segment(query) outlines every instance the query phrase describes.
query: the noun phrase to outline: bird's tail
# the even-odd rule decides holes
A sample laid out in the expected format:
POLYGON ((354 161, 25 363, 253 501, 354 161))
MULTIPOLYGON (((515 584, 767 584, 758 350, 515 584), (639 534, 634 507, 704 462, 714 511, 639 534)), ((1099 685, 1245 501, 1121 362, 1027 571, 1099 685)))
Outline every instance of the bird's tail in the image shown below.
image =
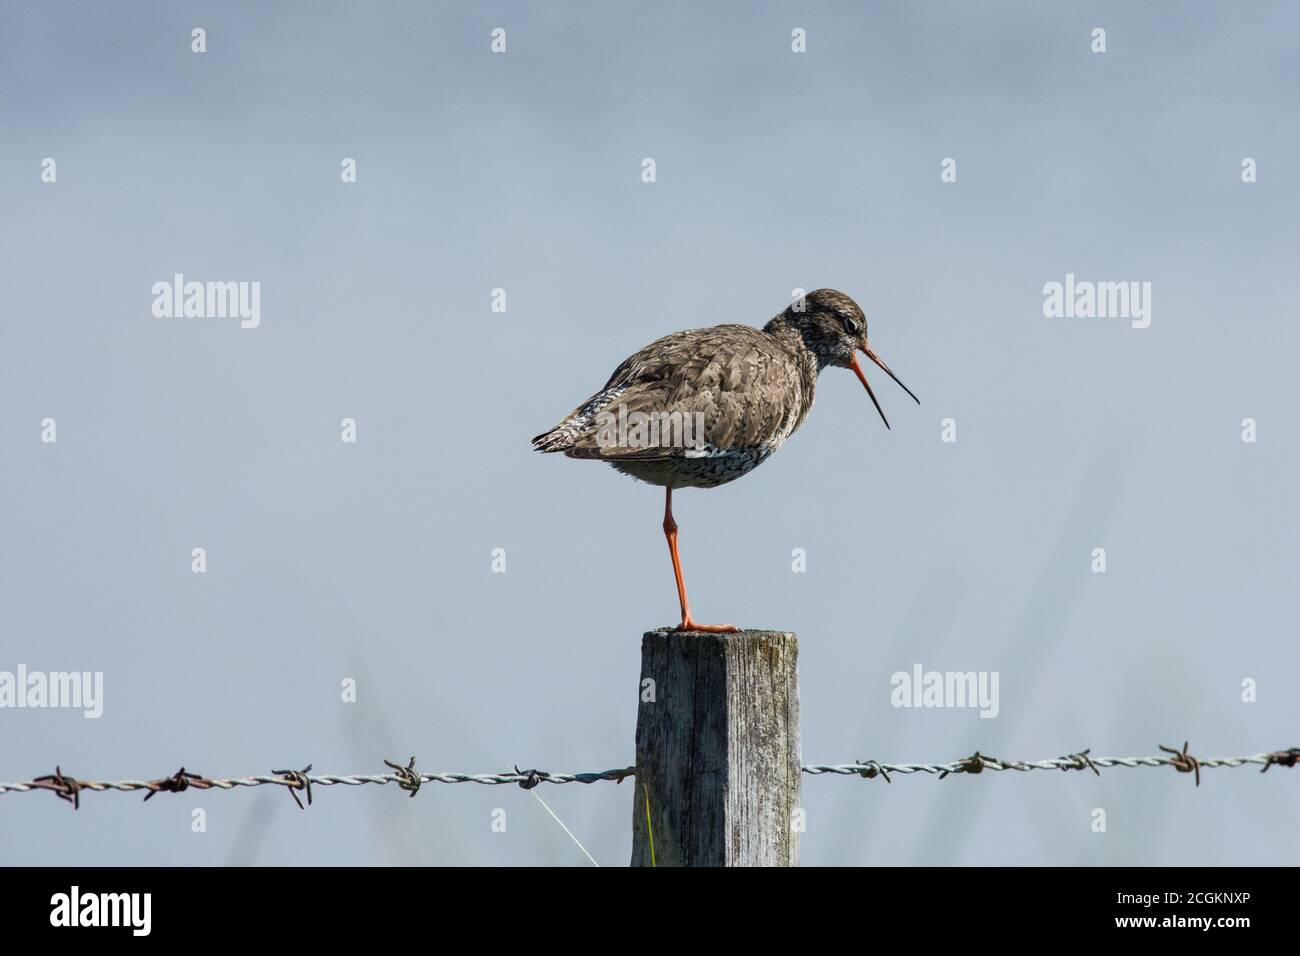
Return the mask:
POLYGON ((536 436, 531 439, 534 450, 545 453, 562 452, 572 447, 579 432, 564 422, 545 432, 536 436))
POLYGON ((569 451, 579 444, 595 425, 599 412, 607 406, 625 390, 625 386, 604 389, 590 398, 551 429, 533 438, 532 443, 535 450, 548 453, 569 451))

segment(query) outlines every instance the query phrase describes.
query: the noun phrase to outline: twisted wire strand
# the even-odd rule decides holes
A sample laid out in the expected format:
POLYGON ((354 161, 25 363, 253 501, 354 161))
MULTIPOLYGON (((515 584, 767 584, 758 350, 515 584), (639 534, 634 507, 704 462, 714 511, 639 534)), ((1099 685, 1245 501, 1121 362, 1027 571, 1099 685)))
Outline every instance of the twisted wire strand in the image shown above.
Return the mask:
MULTIPOLYGON (((25 781, 0 784, 0 794, 48 790, 76 805, 81 791, 148 791, 147 797, 159 792, 179 792, 186 789, 221 790, 272 785, 289 788, 291 793, 312 787, 383 785, 394 783, 412 794, 423 783, 502 785, 514 784, 529 790, 541 783, 553 784, 615 782, 635 776, 635 766, 596 772, 559 773, 515 768, 514 772, 475 774, 460 772, 425 772, 413 770, 414 757, 409 767, 397 765, 399 772, 380 774, 312 774, 306 770, 226 778, 207 778, 181 770, 170 777, 154 780, 91 781, 65 776, 56 768, 56 774, 25 781)), ((1173 767, 1181 772, 1195 772, 1199 783, 1199 769, 1261 765, 1265 770, 1274 765, 1293 767, 1300 761, 1300 748, 1238 756, 1199 758, 1187 754, 1185 745, 1182 753, 1167 747, 1162 755, 1125 757, 1091 757, 1087 750, 1055 758, 1032 761, 1006 761, 980 754, 948 763, 884 763, 872 760, 839 764, 817 764, 801 767, 809 775, 855 775, 871 779, 880 774, 888 781, 890 774, 976 774, 983 771, 1088 770, 1098 773, 1098 768, 1173 767)))

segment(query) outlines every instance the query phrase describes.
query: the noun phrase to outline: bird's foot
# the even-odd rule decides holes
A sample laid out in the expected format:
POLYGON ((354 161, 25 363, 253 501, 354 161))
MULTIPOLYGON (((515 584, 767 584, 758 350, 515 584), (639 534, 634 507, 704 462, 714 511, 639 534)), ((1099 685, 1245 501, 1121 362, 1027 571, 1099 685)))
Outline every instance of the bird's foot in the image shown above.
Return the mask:
POLYGON ((676 632, 685 632, 726 633, 739 633, 742 629, 730 624, 711 625, 707 624, 698 624, 688 617, 683 622, 673 629, 676 632))

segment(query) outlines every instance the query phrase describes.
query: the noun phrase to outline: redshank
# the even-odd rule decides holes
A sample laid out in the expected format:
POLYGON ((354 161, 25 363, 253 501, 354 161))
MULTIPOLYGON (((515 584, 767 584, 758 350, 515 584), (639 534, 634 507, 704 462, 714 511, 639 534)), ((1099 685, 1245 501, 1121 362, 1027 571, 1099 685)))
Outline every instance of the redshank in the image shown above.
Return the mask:
POLYGON ((603 388, 548 431, 532 439, 535 450, 606 462, 621 472, 666 489, 663 526, 672 561, 682 618, 676 630, 724 633, 740 630, 732 625, 702 625, 692 618, 678 552, 678 527, 672 516, 672 490, 685 487, 713 488, 745 475, 767 459, 803 422, 812 406, 819 371, 829 366, 852 369, 862 383, 888 429, 889 424, 855 355, 860 350, 920 404, 918 399, 871 349, 864 312, 848 295, 831 289, 818 289, 793 303, 760 330, 746 325, 728 324, 670 334, 644 347, 619 365, 603 388))

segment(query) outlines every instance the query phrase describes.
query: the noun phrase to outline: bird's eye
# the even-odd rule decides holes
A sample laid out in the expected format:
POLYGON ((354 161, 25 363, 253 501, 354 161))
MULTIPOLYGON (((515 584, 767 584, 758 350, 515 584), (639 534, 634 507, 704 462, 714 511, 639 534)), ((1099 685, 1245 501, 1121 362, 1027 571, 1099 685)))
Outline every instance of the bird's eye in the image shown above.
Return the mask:
POLYGON ((852 335, 856 335, 858 332, 858 324, 856 319, 850 315, 846 314, 842 316, 842 322, 846 332, 852 335))

